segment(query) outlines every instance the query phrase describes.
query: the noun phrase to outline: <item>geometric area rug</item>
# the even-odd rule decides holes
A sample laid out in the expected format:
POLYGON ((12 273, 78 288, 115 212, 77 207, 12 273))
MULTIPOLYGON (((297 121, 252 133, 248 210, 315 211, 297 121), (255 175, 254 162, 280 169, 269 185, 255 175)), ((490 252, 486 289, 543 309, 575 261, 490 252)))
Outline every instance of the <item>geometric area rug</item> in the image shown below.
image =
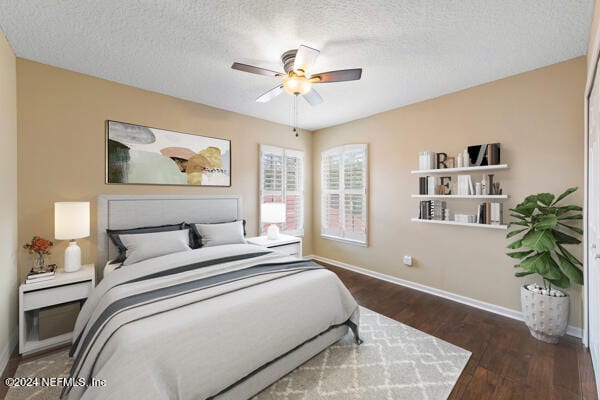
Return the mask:
POLYGON ((356 345, 351 333, 278 381, 258 394, 253 400, 311 400, 316 399, 339 400, 355 399, 365 400, 430 399, 428 400, 447 399, 472 354, 468 351, 365 308, 361 306, 360 315, 360 335, 364 342, 360 346, 356 345))
MULTIPOLYGON (((351 333, 255 396, 253 400, 379 400, 418 399, 437 400, 447 399, 472 353, 463 349, 367 309, 360 307, 360 334, 364 342, 359 347, 355 343, 351 333)), ((59 351, 43 357, 21 361, 14 377, 67 377, 72 362, 65 351, 59 351)), ((58 399, 61 387, 12 387, 7 394, 6 400, 37 400, 58 399)))

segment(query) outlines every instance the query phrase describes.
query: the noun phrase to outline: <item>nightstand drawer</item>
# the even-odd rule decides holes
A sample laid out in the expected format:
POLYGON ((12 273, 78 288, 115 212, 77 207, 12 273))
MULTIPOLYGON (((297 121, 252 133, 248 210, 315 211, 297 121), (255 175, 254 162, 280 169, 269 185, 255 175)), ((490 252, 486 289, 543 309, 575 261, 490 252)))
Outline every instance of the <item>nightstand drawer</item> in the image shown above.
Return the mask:
POLYGON ((300 244, 298 243, 294 243, 290 244, 274 246, 269 247, 275 251, 290 255, 295 255, 299 256, 300 254, 300 244))
POLYGON ((53 287, 23 293, 23 310, 26 311, 42 308, 52 305, 65 303, 81 299, 86 299, 93 288, 93 282, 90 280, 66 285, 53 287))

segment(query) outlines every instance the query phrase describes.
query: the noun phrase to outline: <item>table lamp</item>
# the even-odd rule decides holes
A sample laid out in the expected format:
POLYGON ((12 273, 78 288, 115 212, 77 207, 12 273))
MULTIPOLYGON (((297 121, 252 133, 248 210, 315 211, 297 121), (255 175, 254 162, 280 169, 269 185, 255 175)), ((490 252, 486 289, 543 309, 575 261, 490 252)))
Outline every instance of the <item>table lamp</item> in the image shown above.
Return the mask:
POLYGON ((268 227, 267 236, 267 240, 275 240, 279 238, 279 227, 275 224, 285 222, 286 218, 285 209, 285 203, 263 203, 261 210, 261 218, 263 223, 268 223, 272 224, 268 227))
POLYGON ((81 267, 81 249, 77 244, 76 239, 88 237, 90 233, 90 202, 55 202, 55 238, 58 240, 70 240, 69 246, 66 248, 64 256, 64 272, 73 272, 78 271, 81 267))

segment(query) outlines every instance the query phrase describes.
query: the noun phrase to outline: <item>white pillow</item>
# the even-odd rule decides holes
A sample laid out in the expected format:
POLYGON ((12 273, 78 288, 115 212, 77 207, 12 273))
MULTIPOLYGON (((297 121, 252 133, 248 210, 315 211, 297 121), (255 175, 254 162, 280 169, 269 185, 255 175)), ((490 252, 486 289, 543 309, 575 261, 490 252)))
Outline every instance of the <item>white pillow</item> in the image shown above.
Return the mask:
POLYGON ((120 235, 120 240, 127 249, 126 254, 126 258, 123 263, 123 267, 129 265, 148 259, 178 252, 192 250, 189 246, 189 229, 173 231, 140 234, 126 234, 120 235))
POLYGON ((243 220, 225 223, 203 224, 193 224, 193 227, 197 236, 201 239, 202 246, 208 247, 229 244, 245 244, 246 242, 244 235, 243 220))

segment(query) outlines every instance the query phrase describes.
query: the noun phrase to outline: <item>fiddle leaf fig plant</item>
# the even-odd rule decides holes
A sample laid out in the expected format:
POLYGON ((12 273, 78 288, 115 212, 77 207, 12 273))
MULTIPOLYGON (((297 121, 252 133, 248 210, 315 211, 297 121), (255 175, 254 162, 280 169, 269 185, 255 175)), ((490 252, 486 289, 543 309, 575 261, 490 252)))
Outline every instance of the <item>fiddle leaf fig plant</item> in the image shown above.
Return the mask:
POLYGON ((510 209, 513 220, 509 223, 509 227, 514 229, 507 234, 506 238, 516 238, 506 247, 514 251, 506 254, 519 262, 514 267, 522 270, 514 274, 518 277, 534 274, 538 274, 543 278, 545 289, 550 290, 552 285, 562 288, 568 288, 571 283, 583 284, 582 263, 564 246, 582 243, 577 236, 583 235, 583 230, 571 223, 583 219, 581 207, 576 205, 561 205, 557 204, 578 189, 574 187, 568 189, 557 197, 550 193, 542 193, 528 196, 514 208, 510 209))

